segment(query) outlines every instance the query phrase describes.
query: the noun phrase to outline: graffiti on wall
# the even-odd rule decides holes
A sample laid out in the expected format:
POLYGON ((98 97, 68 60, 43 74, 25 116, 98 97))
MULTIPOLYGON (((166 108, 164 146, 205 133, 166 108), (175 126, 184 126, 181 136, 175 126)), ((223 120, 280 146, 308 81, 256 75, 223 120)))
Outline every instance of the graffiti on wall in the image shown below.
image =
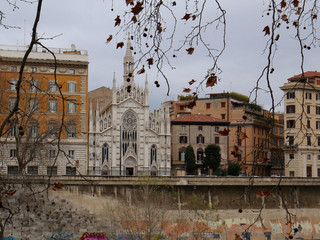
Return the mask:
MULTIPOLYGON (((234 239, 239 235, 239 239, 248 240, 253 239, 257 240, 286 239, 291 239, 292 236, 296 239, 316 239, 320 238, 320 218, 312 217, 296 217, 294 223, 289 223, 284 219, 272 219, 268 221, 260 221, 254 222, 256 219, 244 218, 235 218, 213 221, 195 221, 195 222, 185 219, 180 219, 175 222, 165 221, 160 224, 161 228, 159 231, 164 239, 234 239)), ((144 226, 140 220, 139 225, 139 231, 136 227, 131 229, 128 227, 136 224, 129 224, 126 221, 122 226, 123 230, 135 233, 139 236, 144 236, 147 226, 144 226)), ((125 237, 118 236, 118 240, 126 239, 133 239, 125 237)))
POLYGON ((86 232, 81 235, 80 240, 109 240, 106 234, 107 233, 99 232, 86 232))

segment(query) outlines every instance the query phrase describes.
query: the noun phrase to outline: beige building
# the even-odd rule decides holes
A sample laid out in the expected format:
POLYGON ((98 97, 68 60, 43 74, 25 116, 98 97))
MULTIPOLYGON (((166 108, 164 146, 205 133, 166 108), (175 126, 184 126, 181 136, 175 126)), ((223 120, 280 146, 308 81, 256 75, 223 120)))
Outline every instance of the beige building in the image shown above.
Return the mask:
POLYGON ((319 150, 320 142, 320 73, 315 71, 310 71, 292 77, 288 79, 288 83, 285 83, 280 89, 284 91, 284 101, 285 113, 284 117, 285 127, 285 145, 284 149, 285 153, 285 176, 308 177, 320 177, 320 154, 319 150))
MULTIPOLYGON (((23 172, 34 175, 67 175, 86 174, 87 154, 87 102, 88 80, 88 51, 71 49, 51 49, 57 59, 56 66, 52 54, 43 49, 38 47, 30 53, 24 69, 20 91, 19 109, 7 125, 0 139, 0 174, 15 174, 23 172), (56 80, 54 74, 56 71, 56 80)), ((4 47, 0 51, 0 82, 1 86, 0 105, 0 123, 6 118, 15 105, 17 98, 16 85, 18 81, 20 68, 26 49, 17 47, 4 47)))
POLYGON ((256 104, 249 103, 249 97, 238 93, 215 93, 213 94, 208 94, 206 98, 201 98, 196 101, 196 105, 191 109, 187 106, 191 99, 188 97, 180 96, 177 102, 173 101, 166 103, 171 105, 171 119, 189 114, 201 114, 219 119, 225 121, 230 122, 229 128, 228 141, 226 152, 226 157, 227 161, 237 160, 242 162, 244 172, 248 175, 257 175, 261 176, 280 175, 282 174, 284 160, 281 146, 283 143, 283 121, 280 114, 276 114, 275 121, 271 119, 271 115, 256 104), (235 148, 239 148, 238 154, 233 154, 235 148), (243 132, 248 137, 243 137, 243 132), (274 150, 276 152, 270 152, 274 150))
POLYGON ((185 175, 185 153, 187 146, 191 145, 193 147, 196 158, 196 165, 198 169, 198 173, 200 174, 204 152, 207 145, 214 144, 220 146, 221 160, 221 165, 224 166, 227 164, 227 160, 228 136, 219 135, 219 131, 223 131, 228 129, 229 122, 212 117, 200 114, 187 114, 171 121, 171 139, 172 137, 171 153, 172 175, 181 176, 185 175))

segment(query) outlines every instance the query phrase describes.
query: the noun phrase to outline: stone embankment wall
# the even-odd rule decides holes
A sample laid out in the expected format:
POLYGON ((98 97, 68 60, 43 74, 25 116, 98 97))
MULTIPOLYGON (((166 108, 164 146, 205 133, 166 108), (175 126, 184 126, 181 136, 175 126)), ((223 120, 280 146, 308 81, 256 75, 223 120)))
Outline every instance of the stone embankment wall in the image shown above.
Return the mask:
MULTIPOLYGON (((6 185, 15 183, 13 187, 17 190, 16 194, 5 196, 2 200, 3 206, 11 208, 14 215, 5 227, 5 238, 10 239, 113 239, 139 239, 145 237, 173 239, 236 239, 237 235, 245 239, 284 239, 289 237, 304 239, 320 239, 320 180, 316 179, 238 178, 153 178, 149 177, 133 178, 113 178, 91 177, 85 179, 76 177, 56 177, 50 179, 50 183, 63 183, 63 188, 59 188, 54 191, 51 186, 45 191, 48 179, 40 177, 26 178, 7 179, 6 185)), ((8 212, 0 208, 2 218, 8 212)))

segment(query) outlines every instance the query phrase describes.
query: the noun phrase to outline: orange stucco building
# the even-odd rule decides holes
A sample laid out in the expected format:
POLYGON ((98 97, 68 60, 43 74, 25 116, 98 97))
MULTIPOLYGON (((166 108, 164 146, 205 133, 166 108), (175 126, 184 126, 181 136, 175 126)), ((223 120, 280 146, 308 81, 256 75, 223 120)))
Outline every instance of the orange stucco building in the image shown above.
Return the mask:
MULTIPOLYGON (((18 171, 34 174, 44 175, 49 174, 86 174, 87 130, 87 110, 88 74, 88 55, 86 51, 59 49, 50 49, 54 52, 56 59, 56 64, 52 54, 43 49, 33 49, 28 58, 22 76, 19 92, 20 97, 18 109, 12 118, 7 124, 1 136, 2 149, 1 154, 2 162, 0 172, 14 174, 18 171)), ((16 87, 19 81, 20 66, 26 49, 15 47, 0 49, 0 83, 1 89, 0 104, 1 110, 0 115, 1 123, 14 108, 18 98, 16 87)))

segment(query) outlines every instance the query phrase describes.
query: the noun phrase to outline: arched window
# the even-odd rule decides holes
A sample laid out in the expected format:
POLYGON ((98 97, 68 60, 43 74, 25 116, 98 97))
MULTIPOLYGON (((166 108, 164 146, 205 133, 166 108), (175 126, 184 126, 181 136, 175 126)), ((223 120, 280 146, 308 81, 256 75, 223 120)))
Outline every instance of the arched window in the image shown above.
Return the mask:
POLYGON ((136 88, 134 86, 132 93, 133 91, 133 98, 136 98, 136 88))
POLYGON ((117 103, 121 102, 120 101, 120 93, 121 92, 117 91, 117 103))
POLYGON ((160 131, 159 121, 158 123, 157 121, 156 126, 156 132, 159 133, 160 131))
POLYGON ((108 125, 107 127, 107 118, 104 118, 104 129, 107 129, 108 125))
POLYGON ((152 123, 152 130, 155 130, 155 120, 153 118, 152 123))
POLYGON ((198 137, 197 135, 197 144, 204 144, 205 140, 203 135, 202 137, 201 133, 198 137))
POLYGON ((103 129, 103 121, 101 119, 100 124, 100 131, 104 130, 103 129))
POLYGON ((135 153, 137 153, 137 124, 138 122, 134 112, 129 110, 123 115, 122 122, 122 131, 121 135, 122 139, 122 146, 121 144, 122 155, 124 156, 127 151, 129 147, 132 147, 135 153))
POLYGON ((151 166, 152 164, 152 163, 157 161, 157 148, 155 144, 154 143, 151 147, 150 154, 150 160, 151 158, 150 163, 151 166))
POLYGON ((120 93, 121 99, 122 102, 124 98, 124 92, 122 88, 121 91, 121 95, 120 93))
POLYGON ((197 161, 202 161, 203 159, 204 153, 202 148, 199 148, 197 151, 197 161))
POLYGON ((185 154, 186 148, 180 148, 179 151, 179 161, 185 161, 185 154))
POLYGON ((103 165, 104 161, 108 161, 109 160, 108 156, 109 158, 109 148, 107 143, 104 143, 102 147, 102 163, 103 165))
POLYGON ((107 122, 108 127, 111 127, 111 116, 109 114, 108 119, 108 124, 107 122))

